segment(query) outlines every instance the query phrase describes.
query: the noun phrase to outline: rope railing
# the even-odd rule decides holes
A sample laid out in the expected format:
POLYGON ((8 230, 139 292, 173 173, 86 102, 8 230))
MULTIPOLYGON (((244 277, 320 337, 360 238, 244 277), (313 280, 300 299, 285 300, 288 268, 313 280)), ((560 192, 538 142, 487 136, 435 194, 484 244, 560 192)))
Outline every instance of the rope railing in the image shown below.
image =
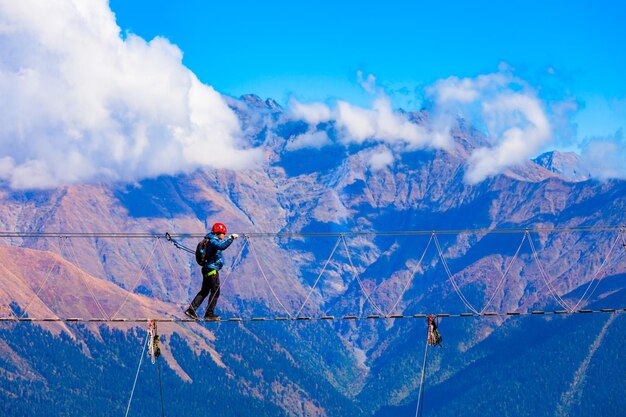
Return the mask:
MULTIPOLYGON (((590 226, 588 227, 557 227, 547 228, 543 227, 517 228, 495 228, 420 230, 378 231, 354 231, 332 232, 291 232, 287 231, 275 232, 238 232, 238 234, 245 235, 249 237, 328 237, 369 235, 378 236, 398 236, 429 235, 434 232, 439 235, 450 234, 515 234, 527 232, 536 233, 570 233, 593 232, 607 232, 624 230, 624 226, 590 226)), ((101 238, 165 238, 165 234, 153 232, 72 232, 65 231, 49 232, 19 232, 3 231, 0 236, 6 238, 20 238, 31 237, 48 238, 52 237, 101 238)), ((205 236, 206 232, 199 233, 195 232, 168 233, 171 238, 201 238, 205 236)))

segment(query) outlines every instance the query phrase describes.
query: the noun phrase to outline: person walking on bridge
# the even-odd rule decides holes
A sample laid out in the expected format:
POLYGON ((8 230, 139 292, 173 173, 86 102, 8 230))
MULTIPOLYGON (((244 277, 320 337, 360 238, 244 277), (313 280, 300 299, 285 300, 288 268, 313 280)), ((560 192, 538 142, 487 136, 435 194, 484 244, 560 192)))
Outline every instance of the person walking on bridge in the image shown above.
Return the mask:
POLYGON ((194 298, 185 313, 189 317, 195 320, 199 320, 197 313, 198 308, 202 305, 203 301, 210 295, 207 308, 204 317, 205 320, 218 320, 220 316, 215 314, 215 309, 220 293, 220 285, 219 272, 224 265, 223 250, 227 249, 238 236, 237 234, 232 234, 226 239, 227 228, 224 224, 218 222, 213 225, 212 229, 198 245, 196 252, 196 259, 201 266, 203 280, 201 289, 194 298))

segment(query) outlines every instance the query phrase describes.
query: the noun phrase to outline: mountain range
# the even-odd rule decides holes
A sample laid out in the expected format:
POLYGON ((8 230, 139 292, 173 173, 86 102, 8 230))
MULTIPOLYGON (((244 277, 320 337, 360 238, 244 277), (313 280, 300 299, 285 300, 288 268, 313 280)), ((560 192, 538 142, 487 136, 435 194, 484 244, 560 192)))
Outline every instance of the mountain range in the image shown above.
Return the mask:
MULTIPOLYGON (((312 126, 283 110, 275 101, 250 95, 228 102, 240 120, 250 147, 262 147, 267 163, 244 171, 202 169, 193 173, 147 179, 133 184, 83 184, 42 191, 1 190, 0 227, 7 232, 0 247, 0 301, 4 317, 61 318, 179 318, 200 285, 199 269, 192 256, 164 239, 166 232, 191 249, 216 220, 243 236, 224 252, 227 262, 218 309, 224 320, 216 323, 161 323, 163 362, 159 372, 146 360, 140 370, 130 415, 153 415, 160 412, 159 379, 162 383, 166 414, 326 416, 413 416, 416 412, 426 337, 426 319, 307 320, 227 322, 227 318, 416 315, 445 313, 464 317, 440 318, 443 347, 429 349, 425 370, 424 415, 451 416, 623 415, 626 410, 626 362, 621 344, 626 334, 625 313, 505 315, 514 312, 626 308, 626 248, 621 227, 626 206, 626 181, 596 181, 587 174, 575 154, 552 151, 472 186, 463 180, 469 156, 490 139, 461 119, 451 131, 453 146, 448 149, 404 149, 379 165, 371 158, 389 151, 389 146, 374 140, 358 144, 341 143, 339 128, 330 121, 312 126), (329 140, 320 145, 298 140, 311 132, 323 132, 329 140), (477 317, 476 312, 495 312, 499 315, 477 317)), ((7 416, 35 415, 120 414, 126 409, 147 329, 138 323, 5 322, 0 323, 0 410, 7 416)), ((401 113, 414 124, 429 125, 428 111, 401 113)))

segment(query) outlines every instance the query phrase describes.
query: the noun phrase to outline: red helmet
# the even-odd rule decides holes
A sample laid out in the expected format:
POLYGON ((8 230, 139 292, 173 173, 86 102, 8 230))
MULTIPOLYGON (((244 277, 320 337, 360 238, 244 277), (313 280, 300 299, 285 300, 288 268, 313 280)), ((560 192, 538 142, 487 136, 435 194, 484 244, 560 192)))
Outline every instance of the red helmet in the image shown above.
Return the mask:
POLYGON ((221 234, 221 233, 225 234, 227 233, 227 229, 225 225, 222 223, 216 222, 212 227, 212 232, 216 234, 221 234))

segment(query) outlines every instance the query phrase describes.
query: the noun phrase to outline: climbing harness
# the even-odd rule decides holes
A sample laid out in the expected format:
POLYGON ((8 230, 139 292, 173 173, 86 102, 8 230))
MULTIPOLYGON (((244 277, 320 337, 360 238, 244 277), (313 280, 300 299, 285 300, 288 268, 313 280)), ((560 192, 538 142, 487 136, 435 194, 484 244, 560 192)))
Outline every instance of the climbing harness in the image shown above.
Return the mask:
POLYGON ((156 320, 150 320, 148 330, 148 339, 149 337, 148 346, 149 346, 148 351, 148 355, 151 359, 152 364, 155 364, 156 360, 161 354, 159 344, 160 340, 160 336, 158 335, 157 328, 157 324, 156 320))
POLYGON ((433 346, 441 346, 442 341, 442 337, 438 331, 438 326, 436 320, 432 314, 428 316, 428 332, 427 341, 428 345, 433 346))
POLYGON ((160 338, 158 334, 157 327, 157 320, 150 320, 148 328, 148 356, 150 357, 152 364, 157 363, 160 397, 161 401, 161 406, 162 416, 165 416, 164 409, 163 390, 161 376, 161 365, 158 359, 161 355, 161 351, 159 346, 160 338))

